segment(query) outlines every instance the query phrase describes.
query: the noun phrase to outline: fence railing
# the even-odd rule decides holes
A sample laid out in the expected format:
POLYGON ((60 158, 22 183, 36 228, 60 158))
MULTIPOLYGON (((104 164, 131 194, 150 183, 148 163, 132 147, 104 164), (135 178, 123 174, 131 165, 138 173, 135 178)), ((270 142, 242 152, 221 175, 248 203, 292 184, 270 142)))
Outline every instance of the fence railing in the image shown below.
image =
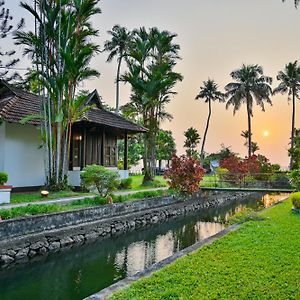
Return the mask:
POLYGON ((218 174, 216 173, 211 175, 205 176, 203 181, 201 182, 201 186, 204 187, 233 188, 251 188, 286 189, 292 189, 288 175, 288 172, 281 172, 279 173, 254 173, 250 174, 240 173, 236 173, 218 174))

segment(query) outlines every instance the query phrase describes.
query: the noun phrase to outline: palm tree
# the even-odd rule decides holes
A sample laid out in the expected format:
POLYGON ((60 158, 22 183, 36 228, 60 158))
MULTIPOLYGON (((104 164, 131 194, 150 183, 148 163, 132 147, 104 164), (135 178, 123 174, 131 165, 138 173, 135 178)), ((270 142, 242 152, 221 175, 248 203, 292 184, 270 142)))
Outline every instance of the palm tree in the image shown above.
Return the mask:
POLYGON ((209 111, 205 130, 202 143, 200 156, 203 161, 204 158, 204 151, 206 139, 207 134, 209 126, 212 110, 211 108, 212 102, 218 100, 219 102, 223 102, 224 100, 224 94, 218 90, 218 86, 215 82, 214 80, 208 79, 209 80, 203 82, 203 86, 200 87, 200 91, 198 95, 197 95, 195 99, 204 99, 205 103, 208 103, 209 109, 209 111))
POLYGON ((241 68, 230 73, 231 77, 235 81, 230 83, 225 86, 226 94, 228 100, 226 104, 226 109, 228 109, 232 104, 233 108, 233 113, 240 109, 241 105, 245 103, 247 108, 248 130, 249 134, 248 143, 248 157, 250 157, 252 153, 252 136, 251 119, 253 116, 253 105, 254 101, 261 107, 262 111, 265 111, 264 103, 266 102, 272 105, 270 97, 272 94, 272 89, 270 85, 272 84, 272 78, 264 75, 262 66, 256 65, 245 65, 243 64, 241 68))
POLYGON ((252 142, 252 154, 255 155, 255 152, 260 150, 259 146, 257 142, 252 142))
POLYGON ((198 133, 197 129, 190 127, 184 133, 185 138, 184 147, 187 148, 186 152, 188 156, 196 156, 197 153, 195 149, 199 143, 201 138, 199 134, 198 133))
POLYGON ((149 33, 144 27, 133 31, 132 41, 126 59, 128 70, 122 77, 123 81, 130 83, 132 92, 131 95, 131 101, 125 106, 133 113, 140 117, 143 126, 147 128, 148 132, 144 136, 144 153, 143 157, 144 171, 144 177, 143 182, 152 181, 155 175, 156 159, 156 139, 161 122, 173 118, 166 110, 166 106, 171 100, 172 95, 177 94, 173 90, 177 82, 182 80, 181 74, 177 73, 173 70, 176 65, 177 54, 179 46, 173 43, 173 38, 176 36, 166 31, 159 32, 156 28, 149 29, 149 33))
MULTIPOLYGON (((290 63, 285 66, 284 70, 278 73, 277 78, 280 82, 278 86, 273 90, 274 94, 280 93, 283 94, 288 94, 288 101, 292 96, 292 120, 291 141, 291 145, 290 149, 294 149, 295 126, 295 122, 296 104, 295 102, 297 97, 299 100, 300 82, 300 67, 297 61, 293 62, 295 63, 290 63)), ((290 155, 290 167, 292 170, 293 164, 293 159, 290 155)))
POLYGON ((24 55, 28 55, 36 69, 33 73, 41 88, 40 93, 43 97, 44 101, 42 109, 44 122, 41 130, 45 137, 44 146, 46 154, 47 166, 46 175, 48 182, 59 188, 60 184, 67 177, 71 125, 81 113, 80 102, 75 99, 76 90, 80 82, 92 77, 96 77, 100 74, 95 70, 89 67, 90 62, 94 55, 99 52, 99 46, 91 42, 92 38, 98 35, 98 31, 93 28, 91 18, 102 11, 98 7, 99 0, 66 0, 62 1, 42 0, 36 0, 33 7, 21 1, 21 6, 35 17, 35 32, 18 31, 15 36, 17 43, 24 46, 24 55))
POLYGON ((107 62, 111 62, 116 56, 118 62, 116 82, 116 107, 115 109, 116 113, 119 113, 119 102, 120 104, 119 95, 119 91, 120 73, 122 61, 125 56, 130 44, 132 36, 132 33, 128 31, 125 27, 121 27, 120 25, 116 25, 108 32, 111 36, 111 40, 107 40, 104 45, 104 51, 106 51, 110 52, 107 59, 107 62))
POLYGON ((244 130, 246 131, 242 131, 241 136, 246 139, 245 140, 244 146, 247 146, 248 144, 249 133, 248 130, 244 130))

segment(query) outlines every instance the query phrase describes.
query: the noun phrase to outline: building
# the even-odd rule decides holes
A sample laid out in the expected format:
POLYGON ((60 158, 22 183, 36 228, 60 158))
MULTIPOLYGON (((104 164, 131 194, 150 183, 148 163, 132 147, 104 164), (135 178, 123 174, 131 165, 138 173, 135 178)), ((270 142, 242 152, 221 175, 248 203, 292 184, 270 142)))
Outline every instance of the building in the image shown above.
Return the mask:
MULTIPOLYGON (((45 184, 44 157, 39 127, 40 120, 32 118, 25 124, 19 123, 27 116, 40 114, 42 102, 41 97, 26 91, 18 89, 0 80, 0 171, 8 172, 9 178, 8 184, 13 185, 14 188, 37 188, 45 184)), ((129 136, 141 132, 146 132, 145 128, 134 123, 114 113, 108 111, 103 107, 100 97, 95 89, 87 98, 85 105, 89 105, 93 104, 95 107, 88 111, 73 125, 72 132, 69 168, 69 181, 71 185, 76 186, 80 185, 80 172, 86 165, 95 164, 102 165, 117 170, 118 157, 117 154, 117 139, 125 139, 124 170, 119 171, 122 179, 128 177, 127 150, 127 141, 129 136)))

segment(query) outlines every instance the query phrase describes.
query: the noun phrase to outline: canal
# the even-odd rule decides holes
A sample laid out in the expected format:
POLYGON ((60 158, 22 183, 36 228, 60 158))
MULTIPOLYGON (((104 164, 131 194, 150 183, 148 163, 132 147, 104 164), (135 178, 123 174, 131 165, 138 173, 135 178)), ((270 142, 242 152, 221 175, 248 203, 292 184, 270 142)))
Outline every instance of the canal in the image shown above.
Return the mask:
POLYGON ((235 201, 221 208, 211 209, 205 212, 198 212, 191 215, 175 218, 165 222, 117 236, 100 240, 57 253, 42 257, 24 264, 16 265, 10 268, 0 270, 0 300, 25 300, 29 299, 42 300, 49 299, 53 300, 82 299, 126 277, 134 274, 152 265, 197 242, 213 235, 225 228, 224 222, 231 216, 249 207, 256 209, 268 206, 284 196, 272 196, 266 195, 262 197, 250 197, 242 201, 235 201))

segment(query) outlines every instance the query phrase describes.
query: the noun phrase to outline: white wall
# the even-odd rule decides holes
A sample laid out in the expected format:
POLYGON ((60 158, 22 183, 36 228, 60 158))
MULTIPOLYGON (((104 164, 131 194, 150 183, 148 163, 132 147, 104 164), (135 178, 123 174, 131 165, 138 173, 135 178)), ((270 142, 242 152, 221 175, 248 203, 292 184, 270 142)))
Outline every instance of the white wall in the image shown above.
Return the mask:
MULTIPOLYGON (((4 171, 4 157, 5 141, 5 122, 3 122, 0 125, 0 172, 3 171, 4 171)), ((0 122, 1 123, 1 119, 0 122)))
POLYGON ((4 171, 8 173, 9 179, 8 184, 10 184, 14 187, 20 187, 41 186, 45 184, 44 160, 43 155, 43 150, 40 148, 41 142, 39 135, 39 131, 35 126, 9 123, 6 123, 6 133, 4 151, 4 171))

